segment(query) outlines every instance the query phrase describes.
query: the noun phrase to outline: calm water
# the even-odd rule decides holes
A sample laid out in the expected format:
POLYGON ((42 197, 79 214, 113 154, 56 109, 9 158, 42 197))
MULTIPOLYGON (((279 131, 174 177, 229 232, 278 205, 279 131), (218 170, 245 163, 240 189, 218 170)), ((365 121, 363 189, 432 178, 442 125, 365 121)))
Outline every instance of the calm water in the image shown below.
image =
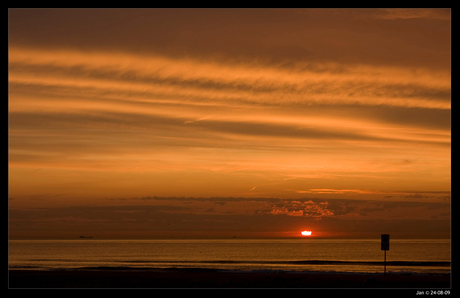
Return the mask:
MULTIPOLYGON (((356 240, 318 239, 311 238, 307 239, 292 239, 246 240, 237 239, 223 240, 99 240, 93 239, 59 240, 9 240, 9 269, 38 269, 49 270, 53 269, 102 268, 131 268, 135 269, 162 268, 201 268, 226 270, 295 271, 356 272, 383 273, 384 252, 380 248, 380 240, 356 240)), ((390 249, 386 254, 387 272, 404 274, 417 273, 450 273, 451 248, 450 240, 396 240, 391 240, 390 249)))

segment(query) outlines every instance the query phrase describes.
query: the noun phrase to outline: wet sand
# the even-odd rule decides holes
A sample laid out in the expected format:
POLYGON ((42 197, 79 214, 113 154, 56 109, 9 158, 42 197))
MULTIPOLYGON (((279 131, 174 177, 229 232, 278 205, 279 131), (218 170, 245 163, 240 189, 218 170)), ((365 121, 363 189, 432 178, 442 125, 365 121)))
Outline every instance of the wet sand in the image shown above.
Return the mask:
POLYGON ((164 289, 181 288, 320 288, 381 288, 414 289, 450 289, 450 275, 422 275, 386 274, 358 274, 298 272, 294 273, 282 272, 278 273, 254 272, 231 272, 195 270, 61 270, 51 271, 29 270, 9 270, 9 288, 99 288, 160 288, 164 289))

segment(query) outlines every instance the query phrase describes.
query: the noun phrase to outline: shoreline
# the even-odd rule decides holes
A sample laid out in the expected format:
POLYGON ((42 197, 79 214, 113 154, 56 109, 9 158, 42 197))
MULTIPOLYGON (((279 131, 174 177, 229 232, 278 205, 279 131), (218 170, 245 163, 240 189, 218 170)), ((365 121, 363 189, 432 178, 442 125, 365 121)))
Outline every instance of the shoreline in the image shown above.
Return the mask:
POLYGON ((107 268, 89 269, 85 268, 80 269, 61 270, 9 269, 8 284, 10 289, 41 288, 79 288, 83 289, 88 288, 112 289, 119 288, 167 289, 234 288, 251 289, 249 288, 265 289, 316 288, 314 289, 368 288, 426 289, 451 289, 451 274, 421 274, 387 273, 386 275, 378 273, 313 272, 286 272, 240 271, 236 272, 208 269, 180 269, 176 268, 160 269, 120 269, 107 268))

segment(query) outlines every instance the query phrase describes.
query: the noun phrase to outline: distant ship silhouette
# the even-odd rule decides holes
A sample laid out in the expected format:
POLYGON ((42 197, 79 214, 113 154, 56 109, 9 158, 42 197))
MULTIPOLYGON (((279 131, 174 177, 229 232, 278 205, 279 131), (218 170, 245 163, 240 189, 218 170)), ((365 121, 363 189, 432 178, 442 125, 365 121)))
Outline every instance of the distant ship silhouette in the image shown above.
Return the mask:
POLYGON ((79 236, 79 238, 94 238, 91 236, 79 236))

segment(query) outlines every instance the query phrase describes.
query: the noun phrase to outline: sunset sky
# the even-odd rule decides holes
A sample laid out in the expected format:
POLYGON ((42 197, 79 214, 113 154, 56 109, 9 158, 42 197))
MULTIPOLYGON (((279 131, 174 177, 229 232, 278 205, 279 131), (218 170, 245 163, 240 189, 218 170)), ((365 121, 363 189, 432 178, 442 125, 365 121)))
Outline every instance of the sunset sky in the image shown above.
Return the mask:
POLYGON ((312 237, 380 237, 380 233, 389 233, 395 237, 450 237, 451 185, 451 11, 447 9, 9 9, 9 92, 8 107, 9 187, 8 194, 10 238, 76 238, 81 235, 103 238, 257 237, 299 237, 302 230, 312 230, 312 237))

